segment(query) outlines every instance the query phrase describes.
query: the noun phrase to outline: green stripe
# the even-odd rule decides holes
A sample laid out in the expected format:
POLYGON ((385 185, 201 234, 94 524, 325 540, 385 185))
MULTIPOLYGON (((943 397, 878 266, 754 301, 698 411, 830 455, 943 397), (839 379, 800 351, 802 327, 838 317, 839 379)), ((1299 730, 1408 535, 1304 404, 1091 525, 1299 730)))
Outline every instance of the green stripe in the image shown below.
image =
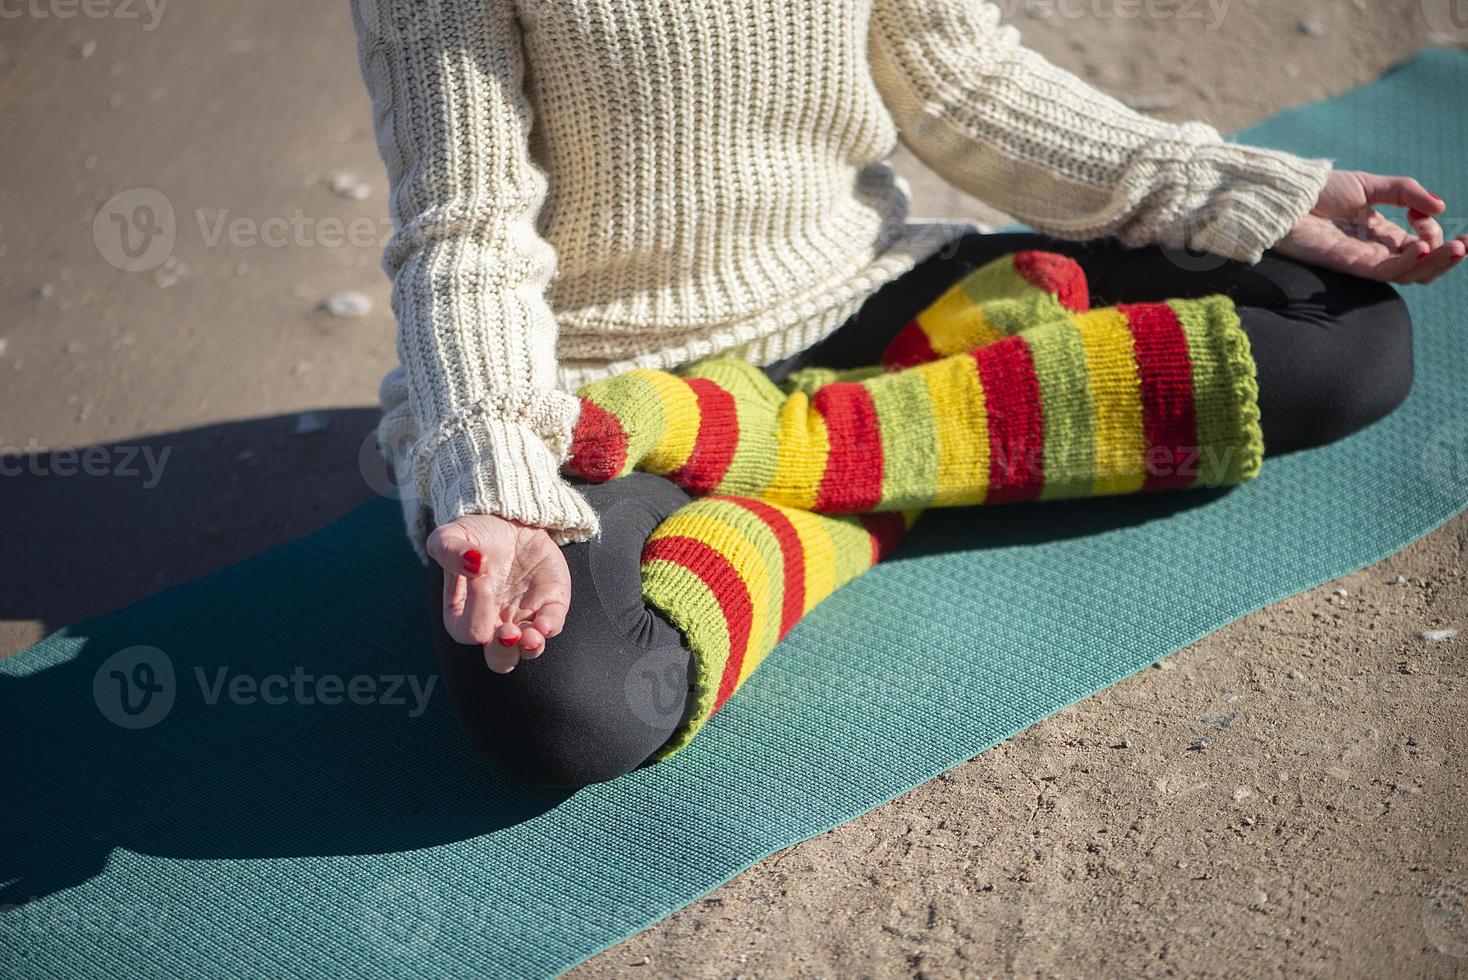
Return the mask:
POLYGON ((835 549, 835 586, 839 587, 855 578, 871 567, 873 551, 871 535, 856 517, 831 517, 821 516, 835 549))
POLYGON ((618 419, 628 440, 626 469, 630 471, 656 446, 662 435, 665 420, 662 402, 653 386, 644 377, 630 373, 624 373, 607 379, 590 383, 582 387, 579 393, 618 419))
POLYGON ((653 756, 658 759, 667 757, 688 743, 710 715, 727 658, 711 652, 728 646, 728 628, 715 595, 694 572, 673 561, 659 559, 641 565, 642 592, 644 600, 657 609, 685 636, 694 659, 694 687, 690 694, 694 706, 687 721, 653 756))
POLYGON ((779 390, 759 368, 739 360, 724 358, 695 364, 685 372, 685 377, 702 377, 719 384, 734 397, 739 434, 730 466, 716 492, 759 497, 774 477, 778 461, 775 441, 778 430, 778 410, 784 399, 779 390))
POLYGON ((1168 302, 1184 327, 1192 369, 1194 402, 1199 440, 1199 477, 1194 486, 1210 486, 1248 481, 1258 474, 1264 447, 1258 419, 1258 393, 1254 361, 1233 302, 1222 295, 1196 300, 1176 300, 1168 302))
POLYGON ((901 371, 867 382, 880 425, 883 470, 882 499, 877 510, 904 510, 926 507, 938 488, 939 453, 932 401, 922 377, 913 371, 901 371))
MULTIPOLYGON (((703 517, 742 532, 756 548, 766 568, 771 590, 764 609, 755 611, 756 620, 763 619, 763 629, 759 635, 751 637, 750 650, 746 652, 746 660, 758 649, 761 654, 767 652, 778 640, 783 608, 783 599, 786 586, 784 580, 784 557, 778 541, 769 525, 749 510, 731 501, 712 498, 706 498, 691 505, 703 517)), ((679 513, 687 514, 692 511, 684 510, 679 513)))
POLYGON ((1044 453, 1043 462, 1045 483, 1040 499, 1045 500, 1090 496, 1094 485, 1095 458, 1094 431, 1095 413, 1084 347, 1079 330, 1069 320, 1049 324, 1026 334, 1040 390, 1044 422, 1044 453))

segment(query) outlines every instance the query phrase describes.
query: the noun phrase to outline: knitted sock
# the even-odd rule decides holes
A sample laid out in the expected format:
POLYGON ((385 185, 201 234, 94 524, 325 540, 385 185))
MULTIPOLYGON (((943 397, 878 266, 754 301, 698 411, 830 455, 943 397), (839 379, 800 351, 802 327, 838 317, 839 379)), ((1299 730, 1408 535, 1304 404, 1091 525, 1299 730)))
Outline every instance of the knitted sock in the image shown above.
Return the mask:
POLYGON ((918 515, 890 513, 841 518, 824 516, 741 497, 709 496, 691 502, 663 521, 648 539, 640 559, 643 598, 683 632, 694 658, 695 676, 690 717, 653 758, 662 759, 680 749, 754 671, 770 651, 804 614, 843 584, 856 577, 896 546, 918 515))
POLYGON ((963 277, 894 336, 883 355, 882 366, 891 371, 970 351, 1032 326, 1057 320, 1072 312, 1084 312, 1090 308, 1089 288, 1084 272, 1075 261, 1059 253, 1028 251, 998 258, 963 277))
POLYGON ((683 376, 638 370, 586 387, 568 466, 592 480, 607 480, 633 466, 666 476, 692 492, 732 494, 823 513, 848 513, 1112 494, 1239 482, 1257 474, 1262 453, 1253 362, 1233 304, 1226 296, 1130 305, 1079 313, 1016 333, 971 351, 903 370, 785 395, 756 368, 737 360, 706 361, 683 376))
MULTIPOLYGON (((571 451, 572 470, 598 482, 625 474, 635 467, 666 476, 688 463, 697 443, 703 438, 705 453, 716 440, 716 429, 747 407, 755 416, 740 431, 757 430, 779 406, 778 390, 755 372, 734 367, 708 368, 706 364, 686 372, 682 378, 661 371, 635 370, 581 388, 582 409, 571 451)), ((935 359, 926 328, 941 346, 957 343, 962 336, 987 341, 1029 326, 1058 319, 1070 311, 1088 307, 1085 274, 1073 260, 1055 253, 1023 252, 1001 257, 968 274, 912 322, 894 344, 912 364, 935 359)), ((783 389, 813 395, 821 386, 838 381, 860 380, 883 373, 884 365, 852 369, 805 368, 788 378, 783 389)), ((673 478, 693 492, 714 492, 719 482, 711 479, 714 460, 704 459, 673 478)), ((736 484, 723 492, 743 492, 736 484)), ((747 462, 758 467, 762 462, 752 457, 747 462)), ((956 350, 971 350, 978 342, 956 350)))

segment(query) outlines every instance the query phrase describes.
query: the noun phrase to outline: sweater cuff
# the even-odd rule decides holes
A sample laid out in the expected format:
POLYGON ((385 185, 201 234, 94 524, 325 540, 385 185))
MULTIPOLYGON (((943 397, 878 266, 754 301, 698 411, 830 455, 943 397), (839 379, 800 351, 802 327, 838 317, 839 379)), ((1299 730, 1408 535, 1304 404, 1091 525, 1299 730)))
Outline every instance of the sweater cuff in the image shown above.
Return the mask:
POLYGON ((431 506, 435 523, 442 525, 468 514, 490 514, 546 530, 558 545, 586 540, 599 533, 598 517, 579 492, 564 480, 559 469, 579 403, 571 396, 556 391, 542 396, 553 403, 543 407, 552 415, 566 415, 564 399, 570 402, 569 417, 550 432, 526 419, 514 420, 471 411, 422 444, 415 472, 417 491, 431 506))
POLYGON ((1206 216, 1189 238, 1189 248, 1253 264, 1259 261, 1264 251, 1282 240, 1315 205, 1333 168, 1331 160, 1301 158, 1288 153, 1231 143, 1199 148, 1196 164, 1204 164, 1221 178, 1218 187, 1203 209, 1206 216))

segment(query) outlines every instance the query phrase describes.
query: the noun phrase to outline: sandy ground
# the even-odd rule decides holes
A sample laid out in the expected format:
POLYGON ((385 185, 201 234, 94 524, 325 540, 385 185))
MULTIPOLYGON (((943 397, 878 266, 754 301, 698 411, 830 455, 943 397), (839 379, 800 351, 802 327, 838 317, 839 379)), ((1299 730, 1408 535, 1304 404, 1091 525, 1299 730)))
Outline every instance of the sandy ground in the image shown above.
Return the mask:
MULTIPOLYGON (((25 474, 0 478, 0 654, 20 649, 52 630, 210 571, 325 524, 373 494, 354 461, 372 426, 375 381, 393 359, 392 325, 377 257, 385 227, 382 179, 343 4, 281 0, 75 4, 33 0, 0 7, 0 446, 38 453, 25 474), (134 229, 173 227, 171 257, 154 268, 160 253, 121 251, 117 219, 134 229), (340 319, 318 308, 324 299, 347 290, 372 301, 366 317, 340 319), (88 475, 66 476, 67 448, 97 446, 88 475), (328 186, 340 174, 357 174, 372 193, 358 200, 328 186)), ((1255 614, 859 820, 770 858, 691 907, 579 968, 576 975, 1141 975, 1468 976, 1468 823, 1464 817, 1464 638, 1427 644, 1422 629, 1468 626, 1468 520, 1461 519, 1378 566, 1255 614)), ((1425 45, 1463 42, 1468 24, 1445 0, 1008 2, 1005 7, 1037 49, 1139 107, 1173 119, 1202 115, 1224 129, 1355 86, 1425 45)), ((985 218, 988 212, 904 159, 923 214, 985 218)))

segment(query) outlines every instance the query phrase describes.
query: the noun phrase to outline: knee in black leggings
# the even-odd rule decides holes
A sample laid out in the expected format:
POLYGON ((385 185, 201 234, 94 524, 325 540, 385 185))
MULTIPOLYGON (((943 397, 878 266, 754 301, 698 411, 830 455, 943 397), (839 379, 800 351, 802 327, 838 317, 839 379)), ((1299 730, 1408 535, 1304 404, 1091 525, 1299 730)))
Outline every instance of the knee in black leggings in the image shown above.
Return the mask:
POLYGON ((1241 307, 1240 314, 1258 369, 1261 417, 1267 450, 1272 454, 1323 445, 1352 434, 1387 416, 1408 398, 1414 377, 1411 315, 1399 294, 1388 284, 1308 270, 1307 275, 1322 278, 1324 287, 1319 293, 1292 296, 1275 308, 1241 307))
POLYGON ((690 499, 682 490, 663 478, 637 473, 602 485, 580 487, 602 522, 602 535, 596 540, 563 547, 572 578, 572 598, 565 627, 535 660, 523 661, 510 674, 496 674, 486 667, 480 647, 456 644, 442 625, 440 569, 430 575, 430 607, 440 668, 457 720, 475 746, 505 776, 529 786, 572 788, 613 779, 637 768, 669 738, 681 723, 689 700, 691 656, 679 631, 642 603, 639 564, 643 542, 660 522, 690 499))

